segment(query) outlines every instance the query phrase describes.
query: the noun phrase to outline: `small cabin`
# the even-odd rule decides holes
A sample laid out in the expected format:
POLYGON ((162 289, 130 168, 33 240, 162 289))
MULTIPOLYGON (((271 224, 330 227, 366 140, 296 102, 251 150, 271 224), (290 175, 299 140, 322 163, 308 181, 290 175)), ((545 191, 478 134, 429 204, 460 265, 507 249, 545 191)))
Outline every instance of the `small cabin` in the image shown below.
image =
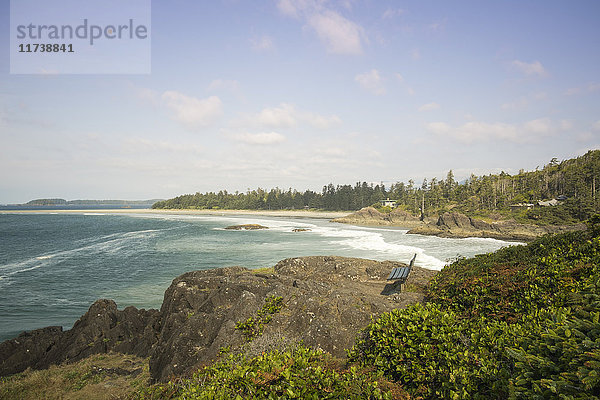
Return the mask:
POLYGON ((385 200, 380 200, 381 205, 384 207, 396 208, 397 204, 397 201, 395 200, 391 200, 388 198, 385 200))
POLYGON ((556 199, 551 199, 553 200, 543 201, 538 201, 538 205, 544 207, 556 206, 556 205, 560 204, 560 201, 556 199))

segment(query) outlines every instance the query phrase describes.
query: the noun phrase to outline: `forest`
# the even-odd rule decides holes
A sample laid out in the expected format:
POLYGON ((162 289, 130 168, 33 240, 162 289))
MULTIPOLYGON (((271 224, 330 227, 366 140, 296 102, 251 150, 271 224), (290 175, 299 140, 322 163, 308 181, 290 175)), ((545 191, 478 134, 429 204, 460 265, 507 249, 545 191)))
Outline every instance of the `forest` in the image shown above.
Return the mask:
POLYGON ((412 178, 408 183, 398 182, 389 186, 359 182, 354 185, 335 185, 331 183, 323 187, 321 193, 310 190, 300 192, 291 188, 285 190, 278 188, 266 190, 260 188, 242 193, 230 193, 226 191, 188 194, 155 203, 152 208, 181 209, 191 208, 204 209, 236 209, 269 210, 292 209, 316 209, 334 211, 353 211, 368 206, 379 207, 380 201, 389 198, 397 201, 398 206, 417 215, 423 211, 425 215, 436 215, 443 211, 455 208, 468 214, 486 216, 493 214, 516 214, 521 217, 548 222, 557 221, 583 221, 599 210, 600 200, 596 192, 597 178, 600 173, 600 150, 591 150, 582 156, 560 162, 555 157, 546 165, 533 171, 520 170, 518 174, 511 175, 504 172, 482 176, 471 175, 467 180, 457 182, 451 169, 444 179, 424 178, 419 186, 412 178), (526 204, 535 204, 539 201, 554 199, 558 197, 562 200, 560 207, 552 207, 553 210, 527 209, 526 204), (520 210, 517 205, 522 205, 524 209, 520 210))

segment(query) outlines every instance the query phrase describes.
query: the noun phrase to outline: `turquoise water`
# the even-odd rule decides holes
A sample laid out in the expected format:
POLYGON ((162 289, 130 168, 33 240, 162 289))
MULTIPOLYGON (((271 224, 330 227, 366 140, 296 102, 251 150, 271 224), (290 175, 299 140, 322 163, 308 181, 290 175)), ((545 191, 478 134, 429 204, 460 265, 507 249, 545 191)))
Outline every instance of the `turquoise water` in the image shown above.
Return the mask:
POLYGON ((146 215, 141 209, 139 214, 89 214, 85 213, 63 214, 41 213, 37 214, 0 214, 0 340, 12 338, 22 331, 58 324, 68 329, 99 298, 113 298, 121 308, 131 305, 142 308, 159 308, 165 291, 173 279, 184 272, 236 265, 252 268, 272 266, 283 258, 314 255, 337 255, 407 262, 417 253, 416 265, 439 270, 448 259, 492 251, 511 243, 489 239, 446 239, 406 234, 406 230, 356 227, 316 219, 245 216, 146 215), (253 223, 269 226, 268 230, 244 231, 225 230, 226 225, 253 223), (308 228, 308 232, 293 232, 293 228, 308 228))

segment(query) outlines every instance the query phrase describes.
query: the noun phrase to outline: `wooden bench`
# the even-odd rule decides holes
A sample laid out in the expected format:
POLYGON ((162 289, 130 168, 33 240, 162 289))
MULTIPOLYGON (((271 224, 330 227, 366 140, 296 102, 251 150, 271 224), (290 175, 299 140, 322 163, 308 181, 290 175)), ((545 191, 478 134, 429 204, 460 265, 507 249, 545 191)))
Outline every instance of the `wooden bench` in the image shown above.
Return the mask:
POLYGON ((409 276, 415 261, 417 254, 415 254, 410 262, 409 267, 397 267, 393 268, 389 275, 387 279, 389 281, 394 281, 391 283, 386 285, 382 293, 382 294, 386 295, 399 292, 402 292, 405 283, 409 276))

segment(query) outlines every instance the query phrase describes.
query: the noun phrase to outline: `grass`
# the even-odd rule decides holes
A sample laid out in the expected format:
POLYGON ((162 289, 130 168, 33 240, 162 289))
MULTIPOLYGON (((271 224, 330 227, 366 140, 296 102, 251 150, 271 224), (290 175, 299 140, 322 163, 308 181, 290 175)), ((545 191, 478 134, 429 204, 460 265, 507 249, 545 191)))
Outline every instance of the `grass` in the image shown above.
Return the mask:
POLYGON ((146 388, 150 378, 147 360, 135 356, 111 353, 94 355, 75 363, 53 366, 44 370, 34 371, 29 369, 21 373, 6 377, 0 378, 0 399, 20 399, 24 400, 35 399, 111 399, 128 398, 132 395, 146 388))
POLYGON ((274 267, 262 267, 264 268, 259 268, 251 270, 252 273, 257 274, 271 274, 275 273, 274 267))

